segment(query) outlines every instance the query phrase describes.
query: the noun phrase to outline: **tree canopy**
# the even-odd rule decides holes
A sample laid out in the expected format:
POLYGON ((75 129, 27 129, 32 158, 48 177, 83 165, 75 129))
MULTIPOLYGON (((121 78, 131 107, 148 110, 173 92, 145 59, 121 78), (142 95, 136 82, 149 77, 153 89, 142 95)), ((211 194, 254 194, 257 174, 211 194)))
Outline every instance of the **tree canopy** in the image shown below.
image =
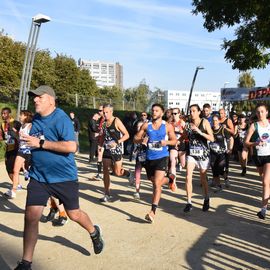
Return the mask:
POLYGON ((214 31, 223 27, 236 27, 234 35, 235 39, 230 40, 224 39, 222 47, 225 51, 225 59, 232 64, 232 68, 244 71, 254 68, 264 68, 270 63, 270 54, 269 50, 270 46, 270 38, 269 34, 270 24, 270 0, 254 0, 250 1, 234 0, 193 0, 192 4, 194 7, 193 14, 197 15, 201 13, 204 20, 204 27, 210 32, 214 31))
POLYGON ((255 80, 250 71, 248 72, 242 72, 239 76, 238 81, 239 79, 238 87, 249 88, 255 87, 255 80))

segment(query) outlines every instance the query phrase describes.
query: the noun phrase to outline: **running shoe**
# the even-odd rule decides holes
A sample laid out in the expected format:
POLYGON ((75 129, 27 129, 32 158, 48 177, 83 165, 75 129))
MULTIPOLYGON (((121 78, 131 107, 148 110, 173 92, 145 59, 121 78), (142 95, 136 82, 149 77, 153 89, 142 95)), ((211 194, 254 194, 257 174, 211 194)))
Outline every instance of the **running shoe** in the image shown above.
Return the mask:
POLYGON ((103 195, 105 196, 99 199, 101 203, 102 202, 110 202, 112 198, 112 196, 108 195, 103 195))
POLYGON ((16 192, 15 192, 11 189, 9 190, 7 190, 4 194, 5 197, 9 199, 15 199, 16 197, 16 192))
POLYGON ((192 208, 193 210, 192 204, 188 203, 187 203, 183 211, 186 213, 191 212, 192 208))
POLYGON ((20 184, 19 184, 16 189, 18 191, 22 191, 23 189, 22 185, 20 184))
POLYGON ((54 220, 53 220, 52 224, 54 225, 52 226, 63 226, 68 222, 68 218, 64 216, 59 216, 58 219, 54 220))
POLYGON ((13 270, 32 270, 31 265, 31 263, 27 263, 23 261, 20 262, 19 261, 17 267, 13 270))
POLYGON ((242 169, 241 176, 245 176, 246 174, 246 167, 245 167, 242 169))
POLYGON ((265 218, 265 213, 263 211, 259 211, 257 214, 257 215, 259 218, 264 220, 265 218))
POLYGON ((216 186, 214 192, 214 193, 218 193, 222 191, 223 190, 222 185, 218 185, 220 186, 216 186))
POLYGON ((97 254, 101 253, 104 248, 104 239, 103 241, 101 230, 99 226, 98 225, 94 225, 95 229, 95 233, 93 237, 92 235, 91 237, 93 244, 95 254, 97 254))
POLYGON ((129 184, 130 186, 134 186, 135 183, 134 174, 130 169, 128 178, 129 184))
POLYGON ((24 175, 25 181, 28 181, 30 177, 29 178, 29 173, 26 169, 24 172, 24 175))
POLYGON ((58 209, 56 208, 50 208, 50 212, 49 213, 45 219, 46 222, 52 221, 54 219, 55 215, 58 211, 58 209))
POLYGON ((230 188, 230 182, 228 178, 226 179, 225 180, 225 184, 226 188, 230 188))
POLYGON ((102 176, 101 175, 97 173, 93 178, 94 179, 99 181, 103 180, 102 176))
POLYGON ((175 192, 177 190, 176 179, 175 175, 171 173, 168 175, 169 179, 169 189, 173 192, 175 192))
POLYGON ((140 196, 139 192, 135 192, 133 195, 133 198, 136 200, 140 200, 140 196))
POLYGON ((202 211, 206 212, 207 211, 208 211, 210 207, 210 203, 209 205, 210 201, 210 199, 208 198, 209 199, 204 199, 204 201, 202 211))

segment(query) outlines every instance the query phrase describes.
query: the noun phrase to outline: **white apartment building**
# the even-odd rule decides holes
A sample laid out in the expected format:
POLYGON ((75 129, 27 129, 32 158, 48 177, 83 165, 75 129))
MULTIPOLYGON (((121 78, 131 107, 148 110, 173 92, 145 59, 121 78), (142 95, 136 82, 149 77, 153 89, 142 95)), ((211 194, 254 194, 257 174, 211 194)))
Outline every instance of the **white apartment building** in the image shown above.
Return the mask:
MULTIPOLYGON (((194 104, 198 104, 201 109, 205 103, 209 103, 211 106, 213 111, 218 111, 221 106, 221 98, 220 91, 214 92, 209 92, 201 91, 199 92, 193 92, 192 95, 190 105, 194 104)), ((186 109, 189 97, 190 92, 188 91, 171 90, 167 90, 166 89, 164 98, 165 100, 165 107, 168 108, 180 108, 181 111, 182 109, 186 112, 186 109)))
POLYGON ((122 91, 123 87, 123 67, 117 61, 116 63, 99 61, 88 60, 79 59, 78 64, 80 68, 88 70, 92 78, 95 80, 98 87, 102 87, 106 86, 110 87, 115 86, 121 89, 122 91))

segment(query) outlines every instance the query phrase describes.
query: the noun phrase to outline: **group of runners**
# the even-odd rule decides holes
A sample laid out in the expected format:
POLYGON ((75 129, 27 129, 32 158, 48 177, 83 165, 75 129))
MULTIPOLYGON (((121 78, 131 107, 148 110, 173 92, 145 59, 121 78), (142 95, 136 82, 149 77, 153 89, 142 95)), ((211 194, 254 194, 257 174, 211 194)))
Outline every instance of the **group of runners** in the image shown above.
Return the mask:
MULTIPOLYGON (((153 192, 151 207, 144 217, 149 224, 154 222, 162 191, 162 186, 168 185, 172 192, 176 192, 176 172, 186 168, 186 193, 187 201, 183 209, 186 214, 192 210, 192 181, 195 168, 199 170, 203 196, 202 212, 210 209, 209 184, 218 192, 222 190, 220 176, 224 177, 225 186, 230 188, 229 173, 229 159, 235 148, 242 168, 241 174, 245 175, 248 158, 251 154, 262 180, 263 187, 262 200, 262 206, 257 215, 260 219, 265 219, 270 190, 270 124, 268 118, 268 107, 264 104, 258 104, 256 108, 257 121, 249 123, 242 114, 237 122, 226 117, 225 109, 220 109, 218 114, 211 114, 211 108, 209 104, 205 104, 202 109, 196 104, 190 106, 190 116, 181 115, 180 108, 175 108, 165 111, 161 104, 152 104, 150 118, 144 111, 137 125, 137 132, 134 137, 133 155, 135 159, 135 172, 123 168, 123 143, 129 139, 129 133, 121 120, 113 115, 113 107, 110 103, 100 106, 97 116, 98 134, 98 166, 97 179, 103 174, 104 194, 100 200, 103 204, 112 201, 111 184, 110 177, 112 173, 117 176, 127 177, 130 185, 135 185, 134 199, 140 200, 140 183, 142 167, 146 170, 147 178, 152 182, 153 192), (210 174, 206 175, 210 167, 212 172, 212 181, 209 183, 210 174)), ((78 178, 74 154, 77 150, 77 145, 74 134, 74 128, 70 119, 61 109, 56 108, 55 101, 56 97, 53 89, 48 86, 41 86, 29 93, 33 98, 36 113, 32 120, 32 115, 21 117, 22 127, 16 126, 15 120, 7 120, 6 114, 11 112, 6 108, 2 110, 2 117, 4 124, 2 128, 2 137, 6 142, 9 148, 19 135, 19 151, 15 153, 14 148, 6 153, 6 164, 7 170, 13 183, 12 187, 5 195, 10 198, 14 198, 19 186, 17 174, 31 153, 31 165, 28 176, 27 167, 23 169, 30 179, 27 189, 24 234, 24 247, 22 260, 15 269, 27 270, 31 269, 32 259, 38 235, 38 225, 44 208, 49 200, 58 199, 68 217, 89 232, 96 255, 103 251, 104 245, 100 227, 93 224, 89 217, 79 206, 78 178), (11 165, 14 160, 17 167, 11 165)), ((56 214, 50 211, 50 216, 56 214)))

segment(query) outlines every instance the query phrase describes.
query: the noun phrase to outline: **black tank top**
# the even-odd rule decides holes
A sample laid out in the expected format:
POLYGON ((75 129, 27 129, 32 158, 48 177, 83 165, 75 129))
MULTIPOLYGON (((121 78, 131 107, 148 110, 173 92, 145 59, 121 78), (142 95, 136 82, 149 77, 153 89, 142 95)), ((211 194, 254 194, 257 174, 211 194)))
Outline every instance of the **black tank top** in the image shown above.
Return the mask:
MULTIPOLYGON (((188 155, 192 156, 194 159, 199 160, 205 160, 209 158, 210 152, 207 141, 207 139, 200 135, 196 132, 191 130, 190 126, 188 124, 187 130, 188 134, 189 144, 188 155)), ((203 126, 203 121, 207 121, 208 120, 201 119, 201 121, 198 127, 201 132, 206 133, 207 133, 204 127, 203 126)))
POLYGON ((120 145, 118 145, 114 148, 109 147, 110 143, 114 142, 118 143, 119 138, 120 140, 121 135, 120 131, 117 130, 115 125, 115 121, 116 119, 115 117, 110 126, 107 127, 105 123, 104 128, 104 145, 105 149, 113 154, 122 154, 122 150, 120 145))
POLYGON ((209 144, 211 153, 221 154, 226 152, 227 148, 227 139, 225 135, 225 132, 224 127, 220 126, 219 129, 215 130, 216 129, 212 128, 214 137, 214 142, 210 142, 209 144))

